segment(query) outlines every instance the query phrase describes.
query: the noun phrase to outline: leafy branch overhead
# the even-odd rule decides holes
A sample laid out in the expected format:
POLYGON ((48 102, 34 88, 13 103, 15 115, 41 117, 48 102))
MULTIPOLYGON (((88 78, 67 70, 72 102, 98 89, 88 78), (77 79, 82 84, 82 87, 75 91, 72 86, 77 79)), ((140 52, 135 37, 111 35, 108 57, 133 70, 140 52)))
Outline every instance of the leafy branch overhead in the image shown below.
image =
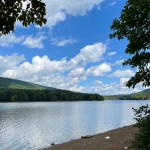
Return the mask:
POLYGON ((46 23, 46 17, 45 19, 46 12, 45 3, 44 3, 40 0, 1 0, 0 3, 0 35, 4 35, 8 34, 12 31, 14 31, 14 27, 16 22, 19 21, 23 24, 22 25, 26 27, 32 23, 36 23, 36 24, 41 26, 46 23))
POLYGON ((150 0, 128 0, 122 11, 121 15, 120 15, 119 19, 115 19, 112 24, 111 28, 113 32, 110 36, 111 40, 113 38, 118 38, 119 40, 123 39, 127 39, 128 40, 128 44, 126 49, 125 52, 130 55, 130 58, 124 61, 122 65, 129 65, 133 68, 137 67, 138 68, 136 73, 135 76, 131 77, 127 83, 128 88, 129 87, 135 87, 135 85, 141 82, 143 86, 150 86, 150 0))

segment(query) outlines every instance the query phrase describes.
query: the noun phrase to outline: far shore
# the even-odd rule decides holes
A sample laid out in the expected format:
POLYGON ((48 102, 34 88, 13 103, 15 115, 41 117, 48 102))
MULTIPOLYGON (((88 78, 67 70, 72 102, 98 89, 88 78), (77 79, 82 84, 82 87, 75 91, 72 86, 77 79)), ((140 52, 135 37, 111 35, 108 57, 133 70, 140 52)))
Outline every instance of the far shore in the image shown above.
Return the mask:
POLYGON ((131 141, 134 139, 134 136, 138 131, 139 130, 132 125, 129 126, 127 126, 120 128, 116 129, 103 133, 91 136, 91 137, 86 138, 82 138, 75 140, 70 141, 65 143, 59 144, 51 143, 54 145, 47 148, 42 149, 45 150, 124 150, 128 149, 129 146, 131 141))

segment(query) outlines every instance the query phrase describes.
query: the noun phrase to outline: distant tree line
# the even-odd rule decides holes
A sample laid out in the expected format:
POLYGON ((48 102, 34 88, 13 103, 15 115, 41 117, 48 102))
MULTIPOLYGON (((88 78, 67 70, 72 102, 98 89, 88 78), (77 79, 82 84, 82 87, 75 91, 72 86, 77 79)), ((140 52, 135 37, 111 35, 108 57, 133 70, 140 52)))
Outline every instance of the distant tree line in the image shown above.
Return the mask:
POLYGON ((34 90, 16 89, 10 89, 0 88, 0 102, 33 102, 42 101, 46 102, 53 101, 83 101, 88 100, 86 101, 95 100, 104 100, 103 96, 102 96, 98 94, 79 93, 69 91, 61 90, 34 90))
POLYGON ((149 100, 150 98, 150 94, 139 94, 137 95, 133 95, 121 96, 120 95, 119 100, 149 100))
POLYGON ((109 100, 150 100, 150 93, 138 93, 136 94, 122 95, 115 95, 109 96, 105 96, 104 99, 109 100))

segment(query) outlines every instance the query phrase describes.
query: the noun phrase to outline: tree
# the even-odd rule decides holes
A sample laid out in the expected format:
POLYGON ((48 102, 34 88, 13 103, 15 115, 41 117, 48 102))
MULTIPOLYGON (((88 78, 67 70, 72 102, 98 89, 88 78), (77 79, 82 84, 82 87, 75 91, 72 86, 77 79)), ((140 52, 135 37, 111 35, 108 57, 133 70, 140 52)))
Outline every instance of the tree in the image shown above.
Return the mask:
POLYGON ((16 94, 11 97, 11 102, 17 102, 19 99, 18 95, 16 94))
POLYGON ((19 21, 23 24, 22 25, 26 27, 32 23, 36 23, 36 24, 41 26, 46 23, 46 19, 45 18, 46 12, 45 3, 41 2, 41 0, 1 0, 0 3, 0 36, 3 35, 9 34, 12 31, 14 31, 14 27, 16 22, 19 21))
POLYGON ((128 43, 127 47, 125 51, 127 54, 131 54, 129 59, 124 61, 122 65, 129 65, 133 68, 137 67, 138 69, 134 76, 130 78, 126 85, 129 87, 135 87, 135 85, 141 82, 143 86, 150 86, 150 0, 128 0, 122 11, 120 16, 119 19, 115 19, 112 24, 111 29, 114 31, 110 36, 111 39, 116 37, 120 40, 123 39, 127 39, 128 43))
MULTIPOLYGON (((129 59, 124 61, 122 65, 129 65, 134 68, 137 67, 138 69, 134 76, 130 78, 126 85, 126 86, 134 88, 136 84, 140 83, 141 82, 143 86, 150 86, 150 0, 127 0, 127 2, 123 9, 119 18, 120 19, 115 19, 112 24, 111 29, 114 31, 110 36, 111 39, 116 37, 120 40, 125 38, 128 40, 128 44, 126 49, 125 52, 130 55, 129 59)), ((150 108, 147 107, 149 106, 143 106, 138 109, 134 109, 136 118, 136 127, 140 128, 139 129, 139 132, 135 135, 135 139, 131 142, 131 148, 135 150, 149 150, 150 148, 150 142, 149 138, 150 130, 150 108)))

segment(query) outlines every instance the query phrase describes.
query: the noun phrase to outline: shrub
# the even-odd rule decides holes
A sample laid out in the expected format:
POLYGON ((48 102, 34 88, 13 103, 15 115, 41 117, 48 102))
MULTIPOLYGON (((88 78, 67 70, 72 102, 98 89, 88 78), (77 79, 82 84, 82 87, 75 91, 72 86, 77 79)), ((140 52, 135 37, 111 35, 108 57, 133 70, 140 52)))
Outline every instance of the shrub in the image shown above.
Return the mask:
POLYGON ((135 136, 134 140, 131 143, 131 144, 130 148, 134 150, 150 150, 150 109, 148 105, 144 106, 142 106, 138 109, 134 109, 133 107, 133 109, 135 113, 135 117, 137 118, 134 118, 136 121, 135 127, 138 127, 139 131, 138 132, 135 136))

